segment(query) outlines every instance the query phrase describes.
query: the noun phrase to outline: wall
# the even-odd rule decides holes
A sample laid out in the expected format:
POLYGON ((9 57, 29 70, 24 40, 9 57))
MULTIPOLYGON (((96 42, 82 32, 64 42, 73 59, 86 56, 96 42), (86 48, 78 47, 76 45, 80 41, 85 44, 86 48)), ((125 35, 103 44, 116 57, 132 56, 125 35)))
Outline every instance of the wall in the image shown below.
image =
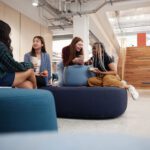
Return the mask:
POLYGON ((12 32, 11 33, 12 44, 14 57, 19 60, 19 55, 20 39, 20 16, 19 12, 16 11, 7 6, 2 3, 0 3, 0 19, 2 19, 2 20, 7 22, 11 27, 12 32))
POLYGON ((29 51, 31 50, 32 44, 32 40, 35 35, 40 35, 44 37, 46 43, 46 47, 49 54, 52 56, 52 34, 48 31, 47 27, 45 27, 38 23, 32 20, 28 17, 10 7, 5 4, 1 2, 0 3, 0 19, 6 22, 11 26, 12 30, 11 34, 13 51, 14 57, 16 59, 19 61, 23 61, 24 54, 29 51))
POLYGON ((124 80, 124 73, 125 69, 126 55, 126 48, 120 48, 120 50, 118 56, 118 61, 117 65, 118 63, 117 67, 119 68, 117 68, 118 72, 119 75, 122 80, 124 80))
POLYGON ((135 87, 140 88, 146 89, 150 89, 150 84, 144 84, 142 83, 144 82, 148 82, 150 83, 150 47, 128 47, 126 53, 125 71, 124 77, 126 81, 130 82, 129 83, 134 85, 135 87))

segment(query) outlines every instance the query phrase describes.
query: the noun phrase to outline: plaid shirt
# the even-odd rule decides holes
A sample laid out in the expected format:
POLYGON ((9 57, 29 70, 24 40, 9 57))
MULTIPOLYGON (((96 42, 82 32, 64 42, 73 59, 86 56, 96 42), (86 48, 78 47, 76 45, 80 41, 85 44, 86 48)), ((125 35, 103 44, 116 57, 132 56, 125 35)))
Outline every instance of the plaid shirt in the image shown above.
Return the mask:
POLYGON ((32 63, 28 63, 22 62, 20 63, 14 60, 12 56, 8 50, 8 49, 4 43, 0 42, 0 78, 3 78, 6 74, 8 72, 22 72, 27 70, 31 68, 33 68, 33 64, 32 63))

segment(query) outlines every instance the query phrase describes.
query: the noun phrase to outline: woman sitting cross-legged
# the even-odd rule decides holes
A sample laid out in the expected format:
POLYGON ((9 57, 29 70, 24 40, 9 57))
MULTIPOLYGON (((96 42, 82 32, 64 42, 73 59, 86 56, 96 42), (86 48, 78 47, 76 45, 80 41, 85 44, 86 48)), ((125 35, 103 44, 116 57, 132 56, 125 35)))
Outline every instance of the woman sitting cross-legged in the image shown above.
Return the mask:
POLYGON ((35 75, 34 74, 33 67, 32 63, 26 63, 24 62, 20 63, 14 60, 13 57, 11 45, 11 40, 9 36, 11 29, 9 25, 1 20, 0 21, 0 86, 14 86, 20 88, 28 88, 30 89, 37 88, 35 75))
POLYGON ((113 58, 109 56, 106 52, 103 44, 101 43, 95 43, 93 46, 92 51, 93 55, 91 59, 86 63, 88 64, 92 64, 93 66, 93 68, 88 69, 96 74, 96 77, 92 77, 88 79, 88 84, 90 87, 97 86, 112 86, 122 88, 126 88, 131 93, 132 97, 134 100, 138 99, 139 95, 135 88, 131 85, 128 85, 125 81, 121 81, 120 77, 118 76, 116 67, 115 66, 113 58))

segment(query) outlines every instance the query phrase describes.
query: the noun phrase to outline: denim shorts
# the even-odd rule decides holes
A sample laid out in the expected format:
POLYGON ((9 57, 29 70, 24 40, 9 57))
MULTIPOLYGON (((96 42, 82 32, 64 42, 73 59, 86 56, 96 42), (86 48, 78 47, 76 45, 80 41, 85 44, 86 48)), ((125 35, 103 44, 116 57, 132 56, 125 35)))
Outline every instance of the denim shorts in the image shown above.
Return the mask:
POLYGON ((0 78, 0 86, 12 86, 15 78, 15 72, 9 72, 2 78, 0 78))

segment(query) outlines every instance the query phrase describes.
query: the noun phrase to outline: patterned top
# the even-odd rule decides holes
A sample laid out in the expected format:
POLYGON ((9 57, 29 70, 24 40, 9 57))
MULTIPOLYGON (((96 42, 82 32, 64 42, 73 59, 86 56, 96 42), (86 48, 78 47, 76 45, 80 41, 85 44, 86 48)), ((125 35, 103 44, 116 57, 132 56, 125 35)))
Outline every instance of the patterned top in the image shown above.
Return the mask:
POLYGON ((6 74, 8 72, 22 72, 27 70, 31 68, 33 68, 33 64, 32 63, 28 63, 22 62, 20 63, 14 60, 8 49, 6 45, 0 41, 0 78, 3 78, 6 74))

